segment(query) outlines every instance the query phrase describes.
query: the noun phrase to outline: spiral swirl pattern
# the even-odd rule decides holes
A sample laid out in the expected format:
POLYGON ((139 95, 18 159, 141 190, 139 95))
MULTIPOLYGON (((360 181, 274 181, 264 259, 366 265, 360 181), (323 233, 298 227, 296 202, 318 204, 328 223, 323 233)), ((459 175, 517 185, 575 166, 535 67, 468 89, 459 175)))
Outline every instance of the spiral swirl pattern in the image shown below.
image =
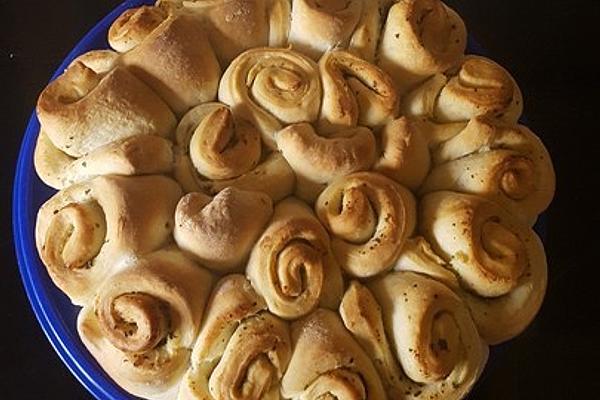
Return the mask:
POLYGON ((426 195, 421 202, 419 230, 430 242, 433 248, 457 275, 466 300, 472 311, 481 335, 490 343, 498 343, 506 340, 521 332, 531 321, 539 309, 546 288, 547 270, 543 248, 534 232, 528 226, 511 215, 497 204, 477 196, 442 191, 426 195))
POLYGON ((424 82, 406 95, 403 100, 402 110, 405 115, 418 117, 424 116, 442 123, 461 121, 467 121, 478 116, 484 116, 493 118, 512 124, 516 123, 522 114, 523 106, 522 94, 517 84, 508 71, 498 64, 484 57, 470 55, 465 57, 460 65, 443 74, 438 74, 424 82))
POLYGON ((252 251, 246 272, 257 292, 264 297, 271 312, 278 316, 289 319, 307 314, 320 304, 329 307, 336 307, 339 300, 343 284, 341 274, 331 255, 329 245, 329 236, 314 215, 306 205, 290 197, 276 205, 272 220, 252 251))
POLYGON ((394 118, 397 112, 399 100, 391 78, 388 74, 376 66, 346 51, 337 50, 328 52, 319 60, 319 66, 323 87, 323 101, 319 123, 320 131, 330 134, 344 128, 353 127, 357 125, 372 127, 380 127, 394 118))
POLYGON ((120 261, 130 254, 143 254, 154 250, 165 244, 169 237, 173 226, 173 213, 181 192, 177 184, 169 178, 156 176, 126 178, 113 176, 96 178, 90 181, 72 186, 58 193, 46 202, 39 210, 36 225, 36 243, 40 255, 54 283, 69 296, 72 302, 82 305, 89 301, 100 283, 119 266, 120 261))
POLYGON ((527 128, 521 125, 509 126, 498 124, 488 119, 479 117, 470 121, 464 130, 454 137, 438 146, 433 152, 434 167, 421 188, 421 194, 441 190, 450 190, 480 195, 499 203, 526 222, 532 224, 540 213, 548 206, 554 194, 555 186, 555 174, 549 154, 540 139, 527 128))
POLYGON ((320 220, 333 236, 332 249, 341 267, 348 273, 356 277, 371 277, 391 268, 399 255, 405 240, 411 235, 416 223, 416 206, 414 197, 408 190, 390 179, 378 174, 369 172, 362 172, 349 175, 332 183, 321 193, 315 205, 316 212, 320 220))
POLYGON ((234 113, 251 122, 261 131, 265 144, 271 148, 276 149, 273 134, 287 124, 301 122, 311 122, 317 120, 321 102, 321 87, 317 65, 304 55, 287 49, 267 48, 257 48, 245 52, 232 61, 222 77, 219 88, 219 100, 231 107, 234 113))
POLYGON ((84 344, 113 379, 133 394, 147 398, 158 398, 162 396, 174 396, 189 359, 189 349, 196 338, 212 279, 209 273, 187 259, 176 249, 165 249, 136 260, 130 265, 109 278, 99 289, 94 302, 83 308, 78 318, 78 330, 84 344))
POLYGON ((217 283, 209 301, 206 318, 193 351, 191 367, 184 377, 179 393, 179 399, 213 399, 217 400, 236 399, 274 400, 279 399, 279 384, 291 356, 291 342, 287 323, 267 312, 264 300, 254 291, 246 278, 241 275, 228 275, 217 283))
POLYGON ((363 342, 379 350, 372 355, 383 354, 386 362, 378 364, 382 375, 387 377, 388 394, 402 393, 409 398, 456 399, 462 398, 469 391, 483 369, 487 359, 488 349, 479 336, 468 309, 459 297, 443 284, 421 275, 410 272, 393 272, 368 284, 370 291, 363 287, 349 299, 350 305, 358 303, 360 308, 356 310, 349 309, 345 312, 353 318, 354 325, 349 325, 350 330, 359 334, 363 342), (374 333, 380 331, 382 322, 388 339, 379 339, 374 333), (394 349, 396 363, 389 359, 389 349, 394 349), (388 346, 385 340, 390 340, 394 346, 388 346))

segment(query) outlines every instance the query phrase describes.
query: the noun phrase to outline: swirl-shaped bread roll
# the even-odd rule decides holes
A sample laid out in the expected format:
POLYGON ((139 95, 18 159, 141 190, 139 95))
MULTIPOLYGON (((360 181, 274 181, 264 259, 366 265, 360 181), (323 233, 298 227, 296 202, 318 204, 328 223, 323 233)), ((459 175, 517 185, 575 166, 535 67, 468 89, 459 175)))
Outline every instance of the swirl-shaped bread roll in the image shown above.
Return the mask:
POLYGON ((265 194, 258 192, 240 190, 229 186, 213 198, 200 193, 189 193, 180 200, 176 208, 175 219, 174 238, 180 248, 193 255, 203 265, 212 270, 226 272, 240 267, 247 258, 252 248, 272 214, 272 202, 270 197, 265 194))
POLYGON ((508 71, 490 59, 479 56, 470 55, 464 58, 461 65, 443 74, 437 74, 427 80, 410 92, 403 98, 402 113, 408 116, 422 116, 427 117, 437 122, 467 121, 478 116, 486 116, 495 118, 507 123, 516 123, 522 114, 523 106, 522 94, 517 84, 508 71))
POLYGON ((130 49, 121 56, 120 64, 125 66, 161 96, 177 114, 181 115, 192 107, 201 103, 213 100, 216 96, 221 71, 215 55, 198 20, 190 15, 181 14, 169 15, 157 7, 144 6, 139 8, 126 11, 114 22, 109 31, 109 41, 115 49, 130 49))
POLYGON ((293 48, 307 55, 316 60, 325 52, 337 48, 347 48, 370 62, 374 59, 377 44, 381 27, 381 20, 385 1, 373 0, 293 0, 292 5, 289 41, 293 48))
POLYGON ((72 186, 58 193, 43 204, 38 212, 36 226, 36 246, 53 282, 77 305, 84 305, 94 293, 99 284, 109 275, 116 270, 125 259, 133 254, 143 254, 155 250, 166 243, 172 232, 175 207, 182 193, 176 182, 164 176, 126 177, 108 176, 98 178, 72 186))
POLYGON ((261 155, 261 141, 259 131, 247 121, 234 117, 228 107, 219 103, 206 103, 198 106, 189 111, 182 119, 176 131, 176 139, 178 147, 178 159, 176 163, 176 177, 183 177, 179 180, 187 180, 196 173, 209 180, 219 180, 235 178, 251 170, 259 163, 261 155))
POLYGON ((314 207, 319 219, 332 235, 332 250, 338 262, 344 271, 355 277, 371 277, 391 268, 400 254, 405 241, 413 232, 416 222, 416 202, 410 191, 385 176, 370 172, 359 172, 345 177, 333 182, 321 193, 314 207))
POLYGON ((107 39, 110 46, 119 53, 124 53, 136 47, 161 24, 168 18, 168 12, 163 8, 151 6, 140 6, 142 7, 128 9, 116 19, 110 27, 108 32, 107 39))
POLYGON ((212 282, 210 273, 187 259, 174 248, 155 252, 136 260, 125 269, 112 276, 101 286, 94 302, 83 308, 78 317, 78 331, 82 342, 110 377, 128 392, 146 399, 160 399, 175 398, 180 381, 187 368, 191 350, 197 335, 212 282))
POLYGON ((242 275, 228 275, 220 280, 213 291, 207 307, 206 316, 192 354, 191 367, 183 378, 178 399, 183 400, 226 400, 233 399, 256 400, 280 400, 279 392, 280 382, 291 356, 291 342, 287 323, 267 312, 264 300, 256 294, 248 280, 242 275))
POLYGON ((488 349, 479 336, 475 325, 466 306, 458 296, 442 283, 412 272, 393 272, 370 283, 368 288, 357 282, 352 282, 341 303, 340 312, 345 324, 372 359, 383 380, 390 399, 463 399, 481 374, 487 360, 488 349))
POLYGON ((319 60, 319 67, 323 88, 323 100, 319 122, 319 127, 322 132, 327 133, 335 132, 342 129, 359 125, 377 128, 391 120, 397 115, 399 100, 391 78, 381 69, 346 51, 337 50, 328 52, 319 60))
POLYGON ((373 169, 378 172, 413 190, 419 187, 429 172, 431 161, 430 162, 429 140, 427 126, 422 121, 401 117, 386 124, 380 134, 381 142, 381 156, 375 163, 373 169))
POLYGON ((56 189, 62 189, 74 184, 102 175, 122 175, 129 176, 168 173, 173 169, 174 156, 171 142, 161 137, 153 135, 138 135, 119 140, 97 148, 89 153, 79 158, 70 157, 55 146, 42 129, 38 137, 34 154, 34 165, 38 175, 44 183, 56 189))
POLYGON ((296 195, 307 202, 312 203, 329 182, 354 172, 362 171, 370 169, 376 157, 376 150, 375 137, 369 129, 364 127, 357 127, 338 132, 335 136, 330 138, 319 136, 308 122, 291 125, 276 133, 275 137, 277 145, 283 156, 293 169, 296 176, 296 195))
POLYGON ((54 146, 67 155, 73 157, 80 157, 106 144, 135 135, 148 135, 169 136, 176 125, 175 117, 166 104, 148 87, 124 68, 116 67, 106 73, 96 72, 81 61, 76 61, 68 67, 64 73, 46 87, 39 97, 37 105, 37 114, 43 130, 54 146))
POLYGON ((222 65, 227 65, 236 57, 244 51, 253 48, 266 46, 273 47, 281 47, 286 45, 289 31, 291 6, 289 0, 188 0, 182 2, 183 9, 199 16, 217 56, 222 65))
POLYGON ((264 297, 270 311, 277 316, 288 319, 297 318, 310 312, 319 305, 330 308, 336 308, 343 292, 343 283, 341 273, 331 253, 329 236, 307 205, 294 198, 288 198, 276 205, 273 216, 268 226, 252 250, 246 273, 258 293, 264 297))
POLYGON ((478 196, 441 191, 424 196, 420 205, 420 231, 431 244, 434 250, 458 276, 464 295, 483 338, 490 344, 500 343, 515 336, 525 329, 533 319, 541 305, 547 284, 547 266, 543 247, 538 237, 532 230, 495 203, 478 196))
POLYGON ((551 158, 540 139, 526 127, 521 125, 510 126, 500 125, 488 119, 480 117, 470 121, 466 128, 459 134, 437 147, 433 153, 434 167, 420 190, 423 194, 440 190, 449 190, 480 195, 495 201, 508 209, 516 216, 531 224, 535 221, 538 215, 547 208, 553 198, 555 187, 555 176, 551 158))
POLYGON ((385 399, 386 395, 382 382, 368 356, 344 327, 338 315, 332 311, 324 309, 319 309, 292 324, 292 333, 293 353, 287 370, 282 381, 282 396, 287 399, 297 399, 314 400, 327 399, 350 400, 385 399))
POLYGON ((408 0, 395 3, 389 10, 379 46, 379 65, 392 76, 398 88, 402 92, 427 78, 435 74, 444 72, 459 63, 466 49, 467 35, 465 24, 458 14, 439 0, 408 0))
POLYGON ((321 102, 321 86, 318 69, 314 61, 299 53, 287 49, 273 48, 259 48, 246 51, 232 61, 222 77, 219 87, 219 100, 230 106, 234 113, 251 122, 261 131, 265 144, 271 148, 276 149, 273 135, 287 124, 302 122, 313 122, 318 118, 321 102))

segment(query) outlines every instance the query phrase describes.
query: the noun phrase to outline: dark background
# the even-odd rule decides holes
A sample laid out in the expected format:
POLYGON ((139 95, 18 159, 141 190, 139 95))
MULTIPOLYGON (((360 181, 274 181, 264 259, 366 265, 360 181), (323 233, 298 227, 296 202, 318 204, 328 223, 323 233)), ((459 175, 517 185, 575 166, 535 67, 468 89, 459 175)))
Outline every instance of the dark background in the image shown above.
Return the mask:
MULTIPOLYGON (((600 306, 598 276, 600 245, 599 236, 593 228, 600 226, 597 198, 599 146, 598 99, 600 86, 599 63, 592 58, 600 51, 600 2, 593 0, 556 0, 536 1, 514 0, 446 1, 463 16, 471 33, 496 60, 510 70, 520 85, 525 97, 525 112, 532 130, 541 136, 553 157, 558 181, 556 198, 547 213, 548 230, 545 242, 549 265, 549 288, 543 307, 534 324, 522 335, 505 345, 488 366, 482 381, 470 399, 543 399, 600 398, 599 358, 600 354, 600 306)), ((2 194, 0 244, 1 248, 0 281, 0 331, 4 337, 0 342, 0 399, 91 398, 61 362, 44 336, 27 301, 15 261, 11 230, 10 199, 16 158, 22 134, 39 92, 70 49, 96 22, 117 4, 117 0, 70 0, 60 1, 0 0, 0 72, 2 100, 0 111, 1 190, 2 194)))

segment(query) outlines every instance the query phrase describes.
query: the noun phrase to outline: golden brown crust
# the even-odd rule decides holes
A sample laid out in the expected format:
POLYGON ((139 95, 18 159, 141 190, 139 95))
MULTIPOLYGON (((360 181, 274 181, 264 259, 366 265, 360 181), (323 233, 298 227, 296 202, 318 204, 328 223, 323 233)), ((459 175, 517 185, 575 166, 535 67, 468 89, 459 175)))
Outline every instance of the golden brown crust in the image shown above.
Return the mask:
POLYGON ((407 0, 397 2, 389 9, 379 48, 379 65, 392 76, 401 92, 405 91, 432 75, 444 72, 460 62, 466 48, 467 36, 464 23, 457 13, 438 0, 407 0))
POLYGON ((260 400, 278 400, 280 381, 289 361, 291 353, 291 342, 287 323, 267 312, 265 302, 252 288, 249 281, 242 275, 233 275, 225 276, 217 283, 207 307, 204 323, 193 350, 191 365, 182 381, 178 399, 209 399, 222 400, 234 398, 260 400))
POLYGON ((448 71, 445 75, 439 74, 435 75, 407 94, 403 100, 402 110, 405 115, 412 116, 424 116, 439 122, 467 121, 478 116, 485 116, 494 118, 507 123, 516 123, 522 114, 523 102, 521 91, 509 72, 500 65, 485 57, 470 55, 464 58, 459 66, 448 71))
POLYGON ((191 109, 181 120, 176 131, 177 153, 177 158, 175 175, 185 181, 187 177, 198 175, 207 180, 222 180, 236 178, 248 172, 257 166, 261 157, 261 143, 259 131, 247 121, 233 116, 230 109, 222 103, 205 103, 191 109))
POLYGON ((292 324, 292 335, 293 351, 289 366, 282 380, 282 395, 286 398, 300 398, 311 400, 335 398, 349 400, 385 399, 385 390, 375 368, 364 351, 344 327, 339 317, 335 312, 324 309, 319 309, 292 324))
POLYGON ((194 17, 187 15, 171 15, 146 36, 140 43, 122 56, 121 63, 140 79, 153 89, 173 110, 176 114, 181 115, 193 106, 215 99, 219 80, 221 73, 220 67, 203 29, 194 17))
POLYGON ((34 166, 39 177, 48 185, 59 190, 80 182, 102 175, 119 175, 130 176, 168 173, 173 169, 174 159, 173 151, 171 142, 166 139, 152 135, 138 135, 119 140, 100 147, 81 157, 75 158, 69 156, 54 146, 42 129, 39 134, 34 154, 34 166))
POLYGON ((525 126, 500 124, 489 119, 480 117, 470 121, 462 132, 434 149, 433 154, 434 167, 420 190, 423 194, 439 190, 450 190, 479 195, 495 201, 507 208, 516 216, 529 224, 533 224, 539 214, 547 208, 553 198, 555 189, 555 175, 550 155, 539 138, 525 126))
POLYGON ((174 238, 180 248, 190 253, 209 269, 221 272, 226 272, 240 268, 246 260, 252 247, 262 232, 272 213, 272 201, 267 195, 259 192, 241 190, 231 187, 223 190, 212 199, 202 193, 191 193, 183 197, 178 203, 175 215, 174 238))
POLYGON ((176 204, 181 195, 181 190, 174 180, 160 176, 128 177, 106 176, 72 186, 58 193, 46 202, 39 210, 36 225, 36 243, 38 251, 54 283, 77 305, 86 304, 101 282, 113 272, 129 257, 136 254, 144 254, 157 249, 169 240, 173 227, 173 216, 176 204))
POLYGON ((161 8, 152 6, 142 6, 142 7, 130 9, 126 11, 114 21, 109 29, 108 36, 109 45, 115 50, 121 53, 125 53, 137 46, 168 17, 167 13, 161 8))
POLYGON ((286 124, 302 122, 312 122, 317 119, 321 102, 321 86, 317 65, 306 56, 288 49, 272 48, 257 48, 246 51, 232 61, 222 77, 219 87, 219 100, 231 107, 233 113, 253 123, 261 132, 264 143, 272 149, 276 149, 273 135, 286 124))
POLYGON ((337 50, 325 53, 318 63, 323 87, 323 102, 319 122, 320 132, 331 133, 338 130, 359 125, 375 128, 382 126, 396 116, 398 109, 399 99, 390 76, 378 67, 346 51, 337 50))
POLYGON ((488 357, 488 349, 481 339, 467 307, 459 297, 443 284, 427 277, 410 272, 393 272, 370 283, 367 288, 359 288, 355 298, 360 304, 358 309, 348 307, 346 311, 349 315, 348 321, 354 320, 355 324, 347 327, 361 336, 363 341, 378 349, 378 353, 370 353, 373 357, 379 353, 387 354, 387 348, 392 349, 398 365, 385 358, 386 363, 380 364, 380 373, 387 375, 388 393, 396 399, 399 392, 410 399, 426 398, 439 399, 460 399, 466 396, 483 370, 488 357), (374 335, 382 326, 391 345, 387 347, 386 342, 374 335), (400 374, 397 365, 402 369, 400 374))
POLYGON ((173 114, 162 100, 144 84, 124 68, 116 67, 105 75, 98 74, 80 61, 73 64, 60 76, 46 87, 38 99, 37 112, 42 127, 54 145, 69 156, 79 157, 103 145, 132 136, 148 134, 163 136, 168 136, 174 128, 176 122, 173 114))
POLYGON ((149 399, 159 399, 174 398, 181 378, 187 368, 191 348, 197 336, 205 305, 213 279, 207 271, 187 259, 174 248, 156 252, 132 261, 130 265, 107 280, 99 290, 94 302, 83 308, 78 317, 78 332, 84 344, 102 367, 119 385, 132 394, 149 399))
POLYGON ((337 180, 331 184, 321 193, 315 205, 316 212, 320 220, 332 235, 332 250, 342 269, 352 276, 362 278, 371 277, 390 269, 398 257, 405 241, 412 233, 416 223, 416 206, 414 197, 408 190, 385 176, 371 172, 359 172, 337 180))
POLYGON ((459 278, 462 294, 471 309, 481 335, 489 343, 494 344, 510 339, 526 328, 541 306, 546 287, 547 269, 543 246, 535 233, 527 226, 496 204, 478 196, 441 191, 426 195, 421 202, 419 229, 432 246, 459 278))
POLYGON ((272 313, 285 319, 293 319, 307 314, 320 305, 331 308, 337 307, 343 288, 343 283, 341 273, 331 254, 328 234, 312 212, 304 203, 290 197, 277 204, 272 218, 265 231, 254 246, 247 266, 246 273, 258 293, 264 297, 272 313))
POLYGON ((375 162, 373 169, 378 172, 413 190, 419 187, 429 172, 430 166, 429 140, 426 126, 418 120, 413 120, 405 117, 401 117, 386 124, 380 134, 381 157, 375 162))

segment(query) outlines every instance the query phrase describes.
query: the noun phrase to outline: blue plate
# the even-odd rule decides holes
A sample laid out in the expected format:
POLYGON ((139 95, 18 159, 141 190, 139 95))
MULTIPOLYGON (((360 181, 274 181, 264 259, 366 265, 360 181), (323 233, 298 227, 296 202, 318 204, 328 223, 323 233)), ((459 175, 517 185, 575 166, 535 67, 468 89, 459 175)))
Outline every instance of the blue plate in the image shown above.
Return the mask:
MULTIPOLYGON (((113 382, 99 366, 81 342, 76 329, 76 320, 79 309, 71 304, 67 297, 59 291, 51 281, 45 268, 38 257, 34 239, 35 221, 37 210, 55 191, 43 184, 36 174, 33 167, 33 154, 39 130, 39 122, 34 112, 31 116, 24 136, 17 164, 13 192, 13 233, 20 272, 28 297, 38 321, 53 347, 65 364, 86 389, 98 399, 105 400, 129 400, 134 398, 113 382)), ((152 0, 130 0, 122 3, 103 19, 77 44, 54 74, 52 80, 62 73, 75 57, 92 49, 109 48, 106 39, 108 29, 114 20, 126 10, 144 4, 153 4, 152 0)), ((479 45, 469 38, 468 53, 480 54, 484 53, 479 45)), ((535 229, 544 236, 544 221, 542 217, 535 229)), ((498 351, 496 346, 494 353, 498 351)))

